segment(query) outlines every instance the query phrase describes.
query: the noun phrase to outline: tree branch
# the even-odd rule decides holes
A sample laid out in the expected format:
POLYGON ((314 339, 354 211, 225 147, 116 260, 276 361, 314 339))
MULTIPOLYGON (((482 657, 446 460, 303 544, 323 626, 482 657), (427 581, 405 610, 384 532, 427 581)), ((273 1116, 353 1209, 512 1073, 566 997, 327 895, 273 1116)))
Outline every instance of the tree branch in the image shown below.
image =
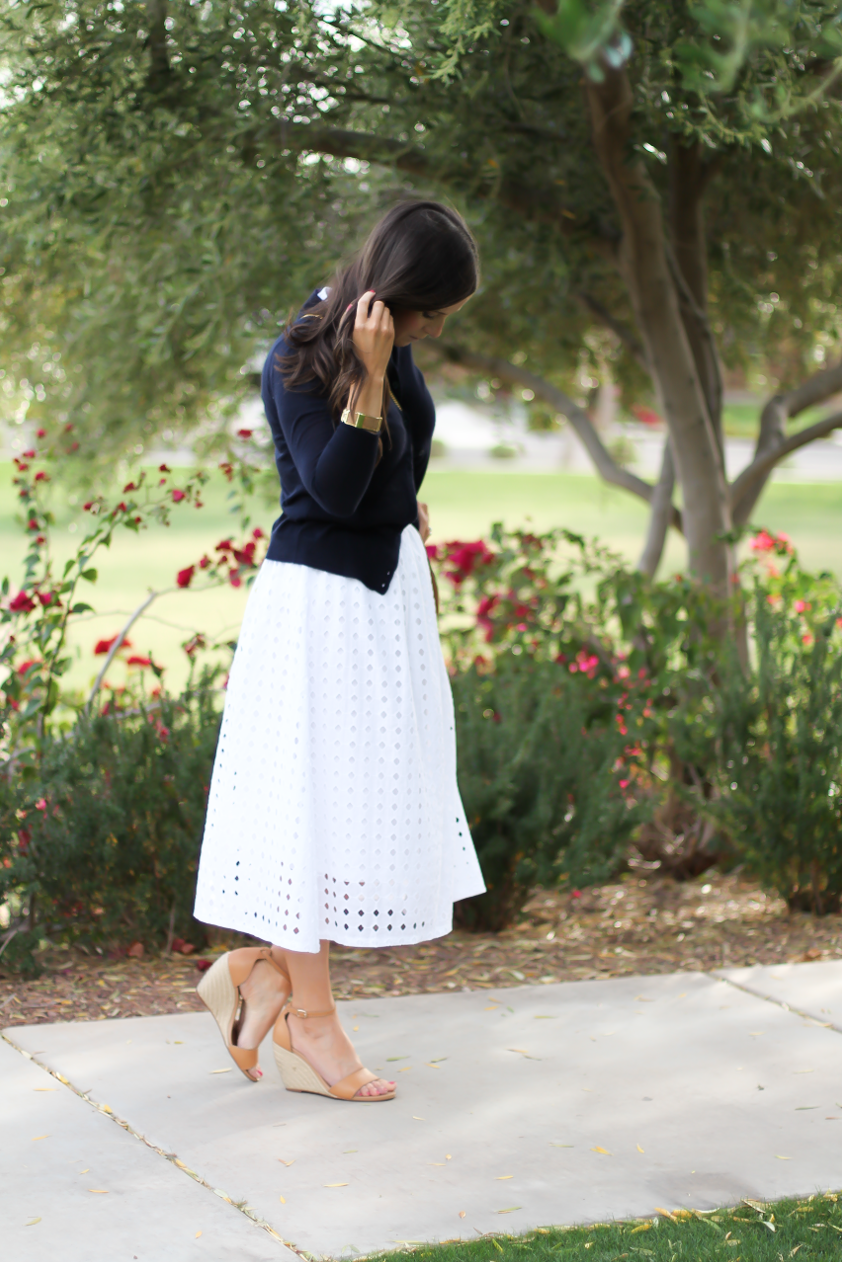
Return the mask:
POLYGON ((733 517, 735 524, 743 524, 747 521, 765 483, 774 466, 789 454, 827 435, 837 429, 842 429, 842 412, 837 412, 783 441, 777 448, 754 460, 735 480, 731 489, 734 500, 733 517))
POLYGON ((491 197, 507 208, 533 221, 548 223, 563 233, 573 232, 572 222, 564 216, 565 206, 552 191, 544 188, 531 188, 519 180, 502 179, 484 188, 476 188, 476 169, 464 160, 451 161, 446 165, 433 160, 419 145, 371 133, 325 126, 315 122, 307 124, 295 123, 283 118, 273 130, 283 147, 300 152, 315 152, 342 158, 350 158, 391 166, 421 180, 470 185, 475 195, 491 197))
POLYGON ((675 511, 672 502, 675 479, 675 472, 669 435, 667 433, 663 451, 661 472, 650 502, 650 515, 645 545, 638 563, 638 569, 650 578, 654 577, 662 556, 668 529, 675 511))
POLYGON ((676 289, 683 322, 706 401, 722 467, 724 472, 724 437, 722 427, 723 386, 718 352, 706 312, 699 304, 676 259, 672 247, 666 242, 666 257, 676 289))
POLYGON ((158 91, 170 81, 170 66, 168 53, 166 20, 167 16, 167 0, 146 0, 146 16, 149 27, 147 46, 150 56, 150 66, 147 82, 152 90, 158 91))
MULTIPOLYGON (((446 359, 492 376, 504 379, 529 389, 567 418, 585 447, 597 471, 606 482, 623 488, 651 504, 655 487, 617 464, 607 450, 588 416, 566 393, 537 375, 504 359, 484 355, 449 344, 435 347, 446 359)), ((682 527, 680 514, 673 507, 669 522, 680 531, 682 527)))
POLYGON ((611 330, 648 376, 651 371, 646 356, 644 347, 632 330, 616 318, 594 297, 585 291, 577 291, 576 295, 582 304, 606 327, 611 330))
POLYGON ((786 422, 842 390, 842 360, 835 365, 821 370, 787 394, 774 396, 768 400, 761 413, 759 434, 752 463, 746 467, 730 487, 732 510, 735 522, 739 524, 748 520, 775 464, 786 453, 782 450, 786 442, 786 422))
POLYGON ((593 142, 621 222, 623 235, 618 254, 619 269, 627 285, 637 327, 644 344, 661 408, 672 438, 672 452, 684 499, 683 521, 691 569, 710 581, 715 589, 726 593, 731 570, 730 551, 718 541, 731 527, 727 487, 714 427, 681 312, 678 289, 667 260, 666 240, 660 196, 642 158, 632 151, 634 94, 627 72, 602 63, 603 78, 586 82, 585 91, 591 117, 593 142))

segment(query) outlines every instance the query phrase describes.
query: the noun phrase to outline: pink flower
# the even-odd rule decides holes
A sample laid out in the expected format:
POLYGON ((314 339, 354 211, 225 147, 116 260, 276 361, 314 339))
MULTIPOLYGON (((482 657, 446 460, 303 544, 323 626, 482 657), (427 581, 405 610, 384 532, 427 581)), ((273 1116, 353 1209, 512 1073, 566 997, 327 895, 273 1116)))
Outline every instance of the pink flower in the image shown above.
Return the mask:
POLYGON ((261 539, 265 537, 264 531, 259 527, 255 527, 252 532, 253 539, 261 539))
POLYGON ((230 574, 229 578, 232 587, 238 588, 242 585, 242 581, 237 571, 233 570, 230 574))
POLYGON ((159 472, 166 474, 169 474, 171 471, 169 467, 164 463, 159 466, 159 472))
POLYGON ((773 551, 775 547, 775 539, 764 528, 750 541, 750 547, 753 552, 766 552, 773 551))
POLYGON ((796 612, 802 614, 811 609, 811 604, 800 599, 794 602, 794 608, 796 612))
POLYGON ((27 529, 31 531, 39 531, 40 527, 39 523, 36 518, 31 518, 27 524, 27 529))
POLYGON ((625 679, 629 678, 630 674, 630 668, 624 664, 619 667, 617 671, 617 679, 625 679))
POLYGON ((572 891, 571 892, 571 898, 578 899, 582 897, 582 892, 577 889, 572 891))
POLYGON ((199 563, 199 567, 203 570, 208 568, 212 563, 210 558, 205 555, 201 559, 199 563))
POLYGON ((24 451, 23 455, 24 459, 30 460, 36 458, 37 452, 33 449, 24 451))
POLYGON ((35 804, 35 808, 40 811, 45 812, 47 811, 47 804, 46 800, 42 796, 35 804))
POLYGON ((195 566, 192 565, 179 571, 176 576, 176 581, 179 588, 185 588, 189 587, 195 572, 195 566))
POLYGON ((124 494, 137 490, 136 485, 132 482, 130 482, 124 486, 123 491, 124 494))
POLYGON ((237 431, 237 436, 238 436, 244 439, 249 439, 252 437, 253 431, 247 428, 242 428, 237 431))
POLYGON ((9 604, 10 611, 17 613, 29 613, 35 608, 35 604, 31 597, 25 592, 21 591, 9 604))
POLYGON ((439 558, 438 545, 434 544, 426 544, 425 549, 430 560, 438 560, 439 558))
POLYGON ((809 645, 813 643, 813 635, 809 633, 805 633, 801 638, 803 643, 806 645, 809 645))
POLYGON ((151 667, 152 663, 151 659, 145 656, 139 655, 132 655, 127 660, 127 666, 137 666, 143 668, 151 667))
POLYGON ((91 511, 92 507, 93 507, 94 501, 86 501, 83 506, 84 511, 91 511))
POLYGON ((447 576, 456 587, 460 586, 462 582, 472 574, 477 564, 486 564, 494 559, 494 554, 487 546, 483 540, 479 540, 472 542, 446 545, 453 551, 447 551, 446 558, 453 569, 446 571, 447 576))
POLYGON ((38 659, 29 659, 21 663, 17 668, 17 674, 21 677, 25 675, 31 667, 40 664, 38 659))
MULTIPOLYGON (((107 655, 118 638, 116 635, 108 639, 104 639, 97 641, 94 650, 94 655, 107 655)), ((131 641, 126 637, 122 642, 120 649, 133 647, 131 641)))
POLYGON ((43 439, 46 435, 46 429, 40 428, 36 431, 36 435, 39 439, 43 439))
POLYGON ((173 489, 171 493, 173 501, 177 503, 185 499, 186 495, 184 491, 179 489, 173 489))
POLYGON ((46 482, 50 480, 46 472, 42 471, 36 472, 34 480, 36 482, 46 482))
POLYGON ((634 406, 632 410, 637 419, 642 423, 651 426, 660 425, 662 419, 658 413, 652 409, 640 406, 634 406))
POLYGON ((621 789, 625 789, 630 785, 631 781, 627 779, 619 781, 619 786, 621 789))

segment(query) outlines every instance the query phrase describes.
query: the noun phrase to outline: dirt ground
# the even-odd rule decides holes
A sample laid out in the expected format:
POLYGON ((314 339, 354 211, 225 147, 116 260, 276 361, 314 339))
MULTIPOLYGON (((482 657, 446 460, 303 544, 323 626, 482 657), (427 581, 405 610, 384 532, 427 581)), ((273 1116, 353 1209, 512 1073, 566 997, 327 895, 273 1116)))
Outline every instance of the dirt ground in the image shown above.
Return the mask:
MULTIPOLYGON (((498 989, 526 982, 550 982, 797 961, 842 958, 842 916, 789 915, 785 903, 735 874, 710 874, 682 885, 645 873, 627 873, 621 881, 576 894, 536 890, 518 926, 498 935, 457 933, 419 946, 377 950, 334 948, 332 971, 336 998, 427 993, 458 989, 498 989)), ((246 940, 221 938, 204 954, 112 958, 70 949, 46 950, 41 957, 43 975, 31 981, 0 974, 0 1026, 112 1018, 203 1010, 195 990, 202 964, 246 940)))

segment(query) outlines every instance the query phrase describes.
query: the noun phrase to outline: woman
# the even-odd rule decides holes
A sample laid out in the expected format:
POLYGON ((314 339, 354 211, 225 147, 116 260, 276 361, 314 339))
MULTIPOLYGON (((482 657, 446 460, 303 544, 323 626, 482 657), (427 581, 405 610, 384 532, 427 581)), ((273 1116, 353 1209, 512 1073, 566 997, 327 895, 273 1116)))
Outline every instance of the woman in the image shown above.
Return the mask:
POLYGON ((275 946, 237 949, 217 961, 198 987, 234 1059, 248 1077, 258 1080, 257 1048, 272 1024, 275 1058, 287 1088, 360 1101, 393 1099, 396 1086, 363 1068, 336 1015, 329 975, 329 942, 364 948, 414 943, 448 933, 454 901, 483 892, 484 886, 457 790, 452 698, 438 640, 433 589, 423 541, 429 531, 425 506, 416 499, 428 462, 435 419, 433 402, 412 357, 411 343, 440 335, 447 317, 461 309, 477 288, 477 249, 461 217, 435 202, 406 202, 391 209, 373 230, 359 255, 328 287, 313 294, 266 358, 262 392, 282 484, 282 512, 248 604, 230 677, 209 799, 194 914, 201 920, 265 938, 275 946))

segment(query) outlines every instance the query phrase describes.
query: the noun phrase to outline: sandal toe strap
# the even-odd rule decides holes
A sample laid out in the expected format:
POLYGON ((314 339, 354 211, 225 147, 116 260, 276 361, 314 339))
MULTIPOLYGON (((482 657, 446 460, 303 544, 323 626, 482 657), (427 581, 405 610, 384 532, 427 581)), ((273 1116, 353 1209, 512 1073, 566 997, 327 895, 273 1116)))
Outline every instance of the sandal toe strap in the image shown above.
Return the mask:
POLYGON ((350 1100, 356 1096, 360 1088, 376 1080, 378 1076, 365 1068, 361 1068, 342 1079, 330 1088, 331 1094, 341 1099, 350 1100))
POLYGON ((258 1049, 247 1049, 241 1048, 235 1045, 229 1045, 228 1050, 232 1058, 241 1070, 246 1071, 255 1067, 258 1061, 258 1049))

